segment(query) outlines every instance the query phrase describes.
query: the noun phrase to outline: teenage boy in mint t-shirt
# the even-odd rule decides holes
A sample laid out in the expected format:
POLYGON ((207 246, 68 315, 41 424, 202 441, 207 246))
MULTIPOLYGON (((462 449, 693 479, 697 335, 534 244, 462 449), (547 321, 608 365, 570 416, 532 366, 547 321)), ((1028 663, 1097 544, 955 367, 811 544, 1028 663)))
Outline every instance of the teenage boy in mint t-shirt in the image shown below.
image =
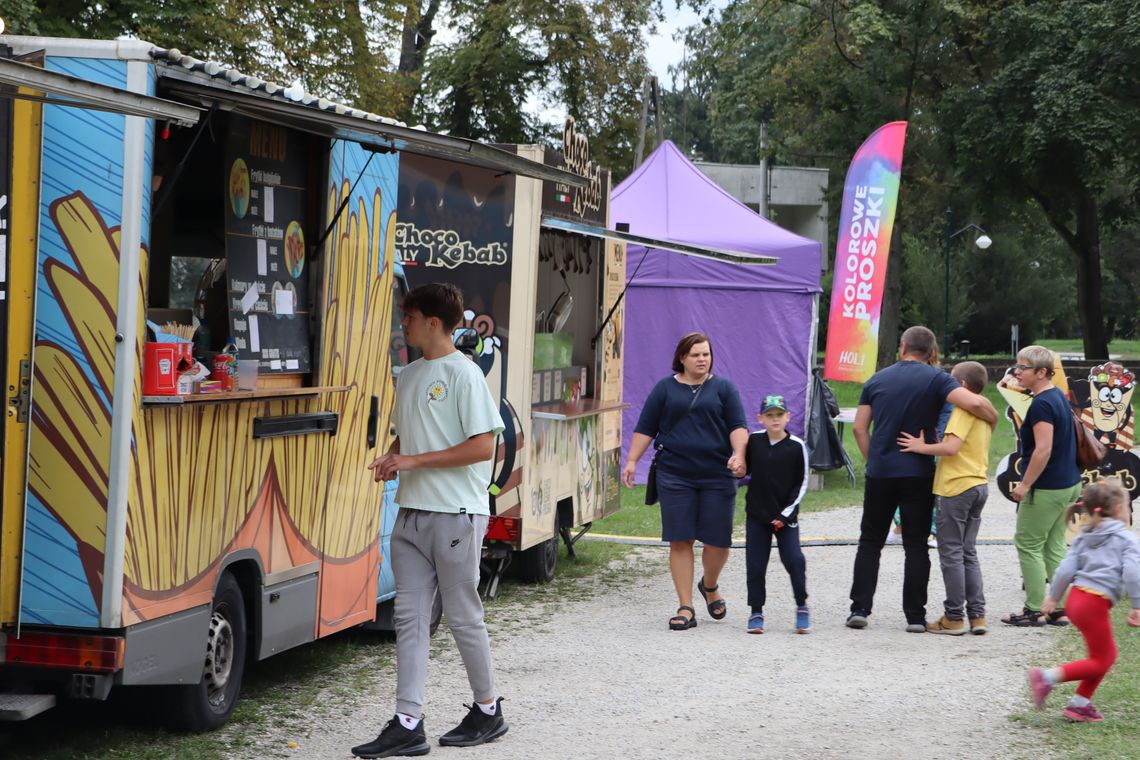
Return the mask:
POLYGON ((504 428, 480 368, 454 347, 450 336, 462 319, 463 304, 461 292, 450 284, 430 284, 415 288, 404 298, 402 324, 408 346, 419 348, 424 355, 402 370, 397 385, 393 422, 397 436, 386 454, 369 464, 377 481, 401 477, 396 499, 400 506, 389 549, 396 582, 394 618, 397 640, 397 712, 375 740, 352 748, 353 755, 364 758, 422 755, 429 752, 422 713, 429 647, 431 613, 437 591, 466 668, 475 703, 459 725, 438 739, 443 746, 472 746, 496 739, 508 730, 495 689, 489 643, 478 586, 482 541, 489 518, 488 484, 491 479, 495 438, 504 428))

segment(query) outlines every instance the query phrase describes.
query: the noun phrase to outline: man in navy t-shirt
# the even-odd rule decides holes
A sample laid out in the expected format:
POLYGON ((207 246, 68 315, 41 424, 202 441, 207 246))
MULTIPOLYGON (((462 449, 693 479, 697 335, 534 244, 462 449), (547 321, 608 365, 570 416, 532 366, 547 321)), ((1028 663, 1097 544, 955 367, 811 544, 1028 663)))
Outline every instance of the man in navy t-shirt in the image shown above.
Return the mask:
POLYGON ((866 462, 865 492, 859 544, 855 561, 851 594, 851 612, 846 623, 851 628, 864 628, 871 611, 877 583, 881 551, 897 507, 901 513, 905 555, 903 597, 903 607, 909 632, 925 632, 925 609, 930 568, 927 540, 934 505, 933 482, 935 464, 932 456, 900 451, 897 440, 901 432, 924 437, 929 442, 936 442, 936 426, 942 406, 947 401, 996 426, 997 412, 987 399, 966 389, 943 370, 931 364, 937 361, 937 343, 934 335, 927 327, 915 326, 904 331, 899 347, 900 361, 872 376, 864 386, 852 430, 866 462))

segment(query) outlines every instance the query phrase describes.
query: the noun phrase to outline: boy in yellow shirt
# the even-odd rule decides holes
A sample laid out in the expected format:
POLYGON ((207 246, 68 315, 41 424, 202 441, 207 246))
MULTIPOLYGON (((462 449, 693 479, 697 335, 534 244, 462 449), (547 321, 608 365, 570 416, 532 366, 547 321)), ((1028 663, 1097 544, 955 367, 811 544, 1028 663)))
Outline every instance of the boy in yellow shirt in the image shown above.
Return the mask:
MULTIPOLYGON (((927 632, 955 635, 971 632, 978 635, 986 633, 983 581, 976 550, 976 540, 980 529, 981 515, 988 496, 988 464, 992 430, 989 424, 955 406, 948 422, 941 442, 932 444, 904 432, 897 439, 902 451, 938 456, 933 489, 937 502, 937 532, 939 557, 946 591, 945 614, 937 621, 927 625, 927 632)), ((980 394, 986 385, 987 375, 985 368, 978 362, 969 361, 956 364, 951 373, 967 390, 980 394)))

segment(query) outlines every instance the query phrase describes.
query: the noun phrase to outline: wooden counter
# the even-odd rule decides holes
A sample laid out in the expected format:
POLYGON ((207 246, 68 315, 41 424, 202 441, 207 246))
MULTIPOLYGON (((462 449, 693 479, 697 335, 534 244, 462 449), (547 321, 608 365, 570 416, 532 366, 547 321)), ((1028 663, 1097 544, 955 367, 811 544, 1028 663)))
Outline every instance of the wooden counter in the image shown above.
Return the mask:
POLYGON ((630 404, 617 401, 602 401, 590 398, 569 402, 551 402, 532 406, 532 417, 536 419, 567 420, 596 415, 626 409, 630 404))
POLYGON ((317 386, 315 387, 281 388, 272 388, 205 394, 198 394, 182 396, 146 395, 142 397, 143 406, 161 406, 212 403, 223 403, 243 401, 254 401, 313 396, 325 393, 340 393, 347 392, 351 386, 317 386))

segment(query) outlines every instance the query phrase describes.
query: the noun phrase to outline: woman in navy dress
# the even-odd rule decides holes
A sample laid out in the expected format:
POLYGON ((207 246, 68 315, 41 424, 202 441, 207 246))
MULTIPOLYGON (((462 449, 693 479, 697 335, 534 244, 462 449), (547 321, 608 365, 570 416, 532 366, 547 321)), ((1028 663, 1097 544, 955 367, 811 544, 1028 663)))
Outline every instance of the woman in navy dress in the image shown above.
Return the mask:
POLYGON ((728 465, 734 455, 743 461, 749 433, 739 393, 733 382, 713 374, 714 355, 708 336, 695 332, 682 337, 673 355, 673 374, 660 380, 648 395, 634 432, 622 481, 632 488, 637 462, 652 445, 657 457, 656 474, 662 521, 662 540, 669 542, 671 572, 680 607, 668 623, 671 630, 686 630, 697 625, 693 604, 694 541, 702 541, 702 578, 696 583, 711 617, 720 620, 728 610, 718 582, 731 548, 737 483, 728 465))

